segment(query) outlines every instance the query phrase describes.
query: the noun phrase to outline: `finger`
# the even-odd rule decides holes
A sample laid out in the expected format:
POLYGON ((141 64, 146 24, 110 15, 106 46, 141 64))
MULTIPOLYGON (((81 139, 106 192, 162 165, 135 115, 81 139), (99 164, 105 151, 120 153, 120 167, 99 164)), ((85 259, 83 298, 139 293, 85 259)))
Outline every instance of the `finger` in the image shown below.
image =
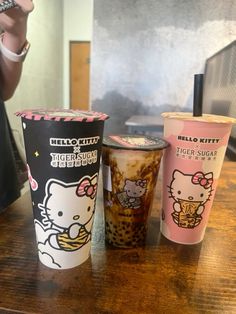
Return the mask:
POLYGON ((30 13, 34 8, 34 5, 32 1, 30 0, 15 0, 15 2, 22 10, 23 11, 26 13, 30 13))

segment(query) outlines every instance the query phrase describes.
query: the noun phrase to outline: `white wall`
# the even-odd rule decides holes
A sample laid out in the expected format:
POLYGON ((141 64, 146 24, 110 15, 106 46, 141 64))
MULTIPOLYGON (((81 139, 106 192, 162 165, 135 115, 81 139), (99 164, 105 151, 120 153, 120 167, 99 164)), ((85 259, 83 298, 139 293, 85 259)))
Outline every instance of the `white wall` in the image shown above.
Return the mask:
POLYGON ((63 107, 63 68, 62 64, 63 56, 63 0, 42 0, 40 1, 34 1, 35 5, 34 11, 29 15, 27 39, 31 44, 30 50, 25 60, 21 80, 19 85, 13 97, 6 104, 7 109, 12 128, 17 129, 21 134, 21 123, 19 118, 14 115, 14 112, 29 108, 38 108, 63 107))
POLYGON ((69 52, 69 41, 91 41, 92 37, 93 12, 93 0, 64 0, 64 10, 63 8, 64 15, 64 104, 65 108, 69 108, 70 99, 69 98, 70 91, 69 84, 69 63, 70 59, 69 52))
POLYGON ((69 101, 69 40, 82 40, 91 41, 92 33, 92 24, 93 0, 42 0, 38 1, 34 0, 35 8, 33 12, 29 15, 27 39, 31 43, 31 47, 24 64, 21 80, 17 89, 13 97, 6 104, 9 119, 21 154, 24 158, 23 139, 21 123, 20 118, 15 116, 15 112, 25 109, 40 108, 53 108, 68 107, 69 101))

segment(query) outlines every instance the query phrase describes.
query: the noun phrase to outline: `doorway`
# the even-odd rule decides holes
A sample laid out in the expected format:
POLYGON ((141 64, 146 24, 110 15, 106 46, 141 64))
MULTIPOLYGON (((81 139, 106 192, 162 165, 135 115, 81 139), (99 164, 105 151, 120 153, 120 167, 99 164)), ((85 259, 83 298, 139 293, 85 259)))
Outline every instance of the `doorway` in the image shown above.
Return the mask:
POLYGON ((89 93, 90 71, 90 42, 71 41, 70 44, 70 108, 73 109, 85 110, 89 110, 89 93))

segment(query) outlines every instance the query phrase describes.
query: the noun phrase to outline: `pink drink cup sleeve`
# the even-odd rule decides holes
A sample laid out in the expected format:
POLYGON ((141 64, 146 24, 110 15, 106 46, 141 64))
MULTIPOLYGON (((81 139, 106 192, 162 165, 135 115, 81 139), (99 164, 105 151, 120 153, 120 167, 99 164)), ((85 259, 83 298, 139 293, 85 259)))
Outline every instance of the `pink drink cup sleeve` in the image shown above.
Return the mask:
POLYGON ((178 243, 187 244, 192 244, 199 243, 203 239, 213 201, 225 154, 232 125, 236 120, 232 118, 210 115, 204 115, 201 117, 194 117, 189 113, 164 113, 164 138, 170 145, 166 150, 163 157, 163 189, 162 204, 161 233, 170 240, 178 243))

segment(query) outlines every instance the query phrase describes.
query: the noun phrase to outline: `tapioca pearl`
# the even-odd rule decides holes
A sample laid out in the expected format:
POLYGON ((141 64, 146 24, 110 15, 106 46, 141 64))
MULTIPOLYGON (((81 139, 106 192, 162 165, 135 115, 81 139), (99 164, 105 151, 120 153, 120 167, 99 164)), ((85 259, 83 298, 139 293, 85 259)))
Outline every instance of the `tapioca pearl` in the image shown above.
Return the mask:
POLYGON ((107 223, 105 226, 105 229, 110 229, 110 227, 107 223))
POLYGON ((131 243, 133 242, 129 241, 125 243, 126 245, 131 246, 133 244, 131 243))

